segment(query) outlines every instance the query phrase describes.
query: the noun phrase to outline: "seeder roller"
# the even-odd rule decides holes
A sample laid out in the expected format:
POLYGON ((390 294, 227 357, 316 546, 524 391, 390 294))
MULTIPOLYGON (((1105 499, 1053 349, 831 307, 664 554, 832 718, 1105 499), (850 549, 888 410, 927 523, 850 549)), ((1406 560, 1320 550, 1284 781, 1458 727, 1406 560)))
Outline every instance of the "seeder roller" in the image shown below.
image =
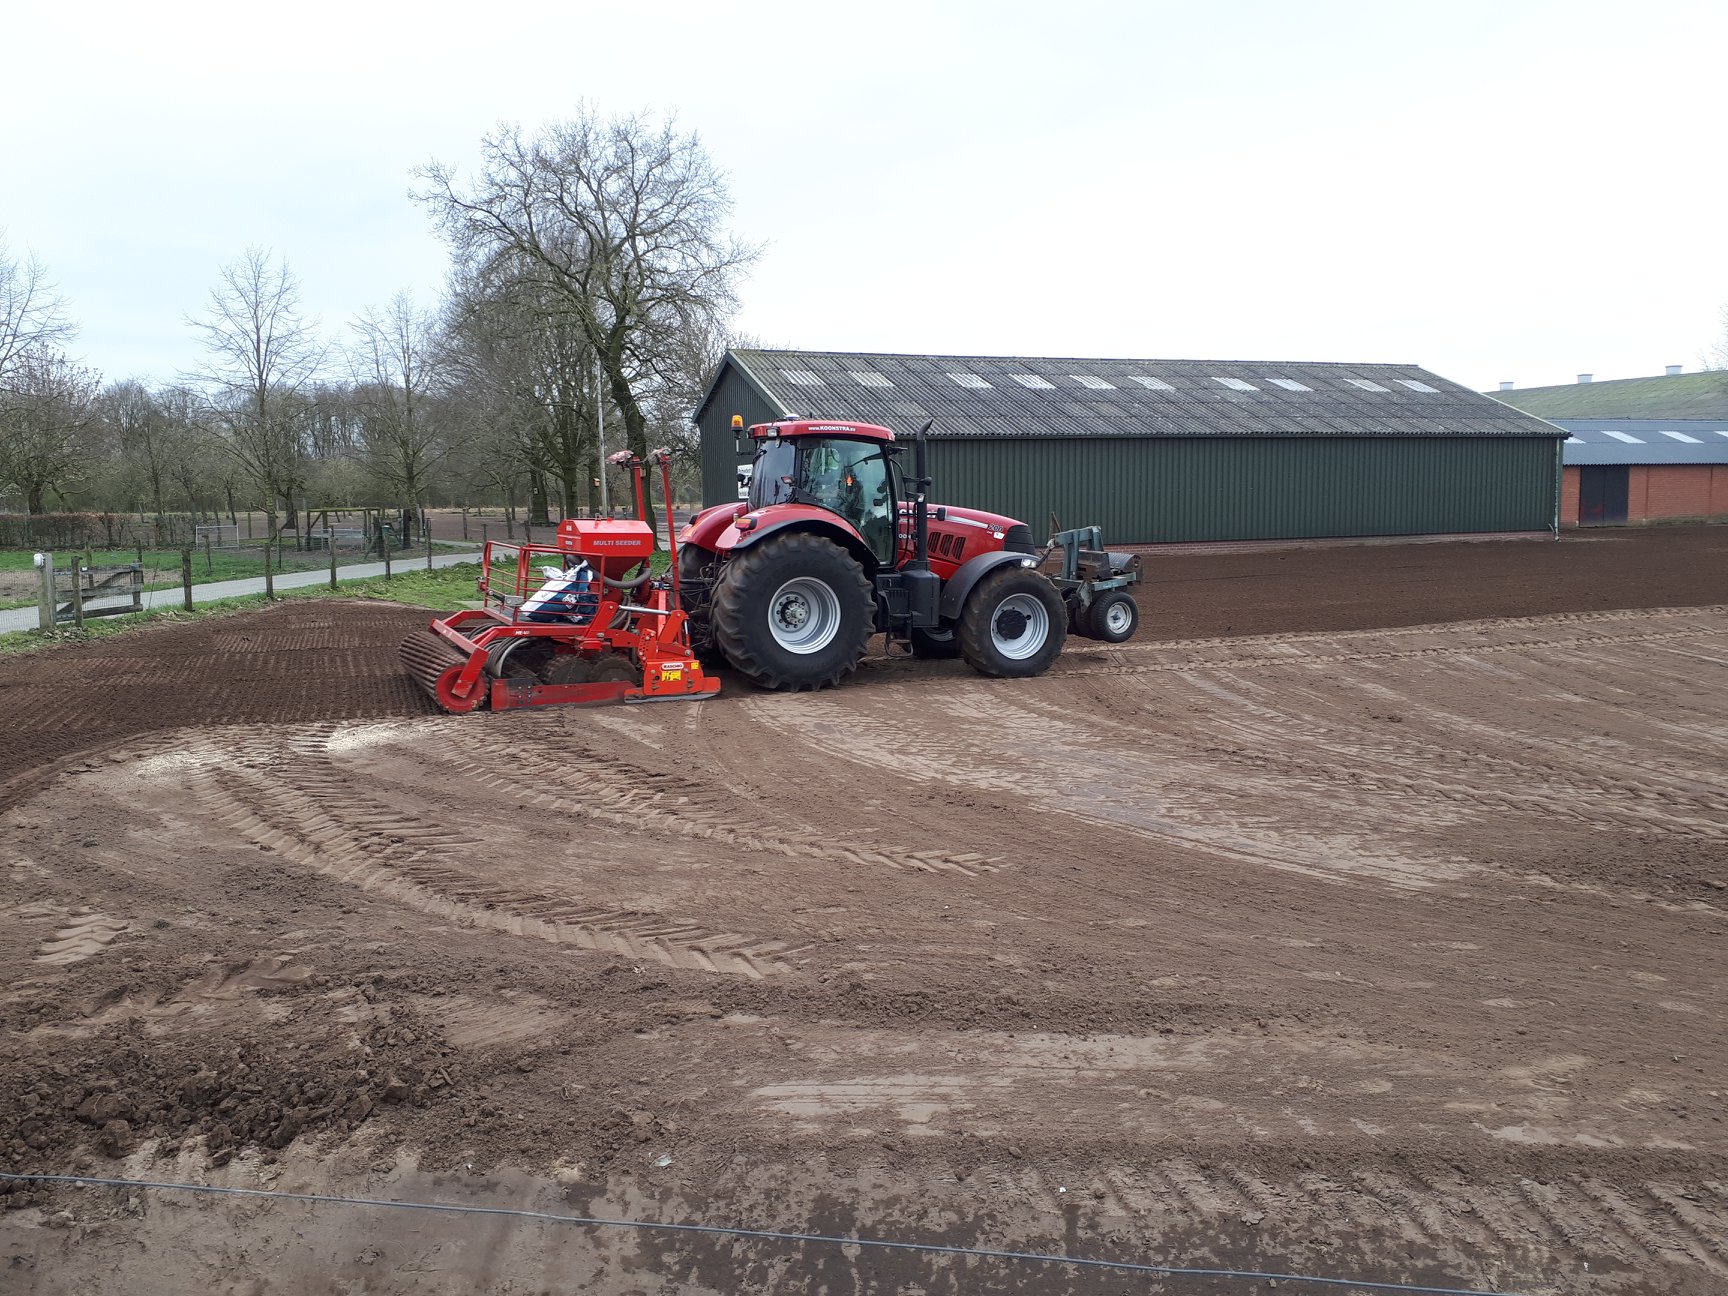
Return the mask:
MULTIPOLYGON (((720 681, 705 673, 691 646, 686 615, 681 607, 676 551, 666 578, 652 576, 655 530, 645 518, 642 460, 625 450, 607 461, 631 471, 637 502, 637 519, 567 519, 558 526, 554 545, 487 543, 478 588, 483 606, 439 618, 404 640, 398 652, 406 671, 445 711, 702 699, 718 693, 720 681)), ((647 461, 660 468, 669 540, 674 547, 669 452, 657 449, 647 461)))

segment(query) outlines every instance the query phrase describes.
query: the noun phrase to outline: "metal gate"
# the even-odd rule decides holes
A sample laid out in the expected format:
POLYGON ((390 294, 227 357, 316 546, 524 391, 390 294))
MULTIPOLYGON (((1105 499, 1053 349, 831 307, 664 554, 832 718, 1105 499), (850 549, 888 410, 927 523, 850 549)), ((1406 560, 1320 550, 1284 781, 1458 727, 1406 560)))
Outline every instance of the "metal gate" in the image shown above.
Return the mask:
POLYGON ((1579 526, 1625 525, 1628 520, 1629 465, 1585 465, 1580 468, 1579 526))

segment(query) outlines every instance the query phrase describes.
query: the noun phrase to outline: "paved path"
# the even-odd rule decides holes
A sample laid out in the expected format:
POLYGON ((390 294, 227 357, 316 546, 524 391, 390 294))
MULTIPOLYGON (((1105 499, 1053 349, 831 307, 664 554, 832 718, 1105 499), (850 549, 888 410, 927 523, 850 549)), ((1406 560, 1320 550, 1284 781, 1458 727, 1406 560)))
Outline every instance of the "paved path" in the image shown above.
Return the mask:
MULTIPOLYGON (((264 592, 264 578, 258 577, 193 585, 193 599, 196 604, 264 592)), ((32 606, 0 612, 0 634, 39 627, 39 608, 32 606)), ((300 571, 278 574, 273 578, 277 589, 314 586, 329 583, 328 569, 319 571, 300 571)), ((182 588, 176 586, 143 591, 144 608, 177 608, 183 605, 182 588)), ((338 580, 359 580, 384 575, 384 563, 373 563, 338 566, 338 580)), ((478 552, 459 552, 434 555, 434 567, 446 567, 462 562, 476 562, 478 552)), ((399 572, 424 568, 425 558, 421 555, 392 561, 392 571, 399 572)), ((130 597, 87 599, 86 609, 130 605, 130 597)))

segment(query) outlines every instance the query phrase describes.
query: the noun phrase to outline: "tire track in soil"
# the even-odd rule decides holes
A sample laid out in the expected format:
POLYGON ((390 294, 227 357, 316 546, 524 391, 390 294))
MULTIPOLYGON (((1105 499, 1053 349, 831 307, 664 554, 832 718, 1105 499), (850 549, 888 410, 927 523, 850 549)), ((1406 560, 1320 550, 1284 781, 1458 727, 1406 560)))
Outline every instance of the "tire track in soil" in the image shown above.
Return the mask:
POLYGON ((720 804, 713 787, 586 748, 559 760, 499 735, 480 733, 464 740, 464 748, 492 756, 492 763, 466 759, 445 750, 426 754, 449 763, 480 785, 510 793, 527 803, 629 829, 652 828, 703 841, 813 862, 976 877, 1001 870, 1006 861, 974 852, 916 851, 876 844, 853 846, 839 845, 831 834, 790 830, 778 825, 768 831, 742 824, 738 809, 720 804), (549 783, 565 789, 569 796, 532 790, 533 783, 549 783), (498 773, 502 766, 514 771, 510 778, 498 773))
POLYGON ((761 979, 794 970, 787 957, 799 951, 785 941, 757 939, 659 915, 581 904, 540 892, 499 885, 475 876, 469 863, 487 847, 485 839, 449 829, 354 790, 351 775, 331 763, 323 750, 335 731, 325 730, 282 744, 269 730, 226 734, 233 762, 203 767, 193 789, 209 814, 225 829, 335 879, 439 917, 589 952, 607 953, 677 969, 761 979))

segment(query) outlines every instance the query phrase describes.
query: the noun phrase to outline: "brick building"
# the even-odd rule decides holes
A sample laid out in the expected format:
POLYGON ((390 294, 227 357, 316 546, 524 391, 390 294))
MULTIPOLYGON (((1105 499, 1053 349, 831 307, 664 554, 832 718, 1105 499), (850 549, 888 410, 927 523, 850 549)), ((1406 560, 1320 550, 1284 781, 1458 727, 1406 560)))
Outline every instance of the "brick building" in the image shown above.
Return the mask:
POLYGON ((1570 434, 1562 446, 1561 522, 1566 526, 1617 525, 1690 520, 1728 521, 1728 370, 1684 374, 1673 365, 1664 376, 1600 382, 1580 374, 1577 384, 1516 390, 1504 383, 1497 399, 1560 426, 1570 434))

